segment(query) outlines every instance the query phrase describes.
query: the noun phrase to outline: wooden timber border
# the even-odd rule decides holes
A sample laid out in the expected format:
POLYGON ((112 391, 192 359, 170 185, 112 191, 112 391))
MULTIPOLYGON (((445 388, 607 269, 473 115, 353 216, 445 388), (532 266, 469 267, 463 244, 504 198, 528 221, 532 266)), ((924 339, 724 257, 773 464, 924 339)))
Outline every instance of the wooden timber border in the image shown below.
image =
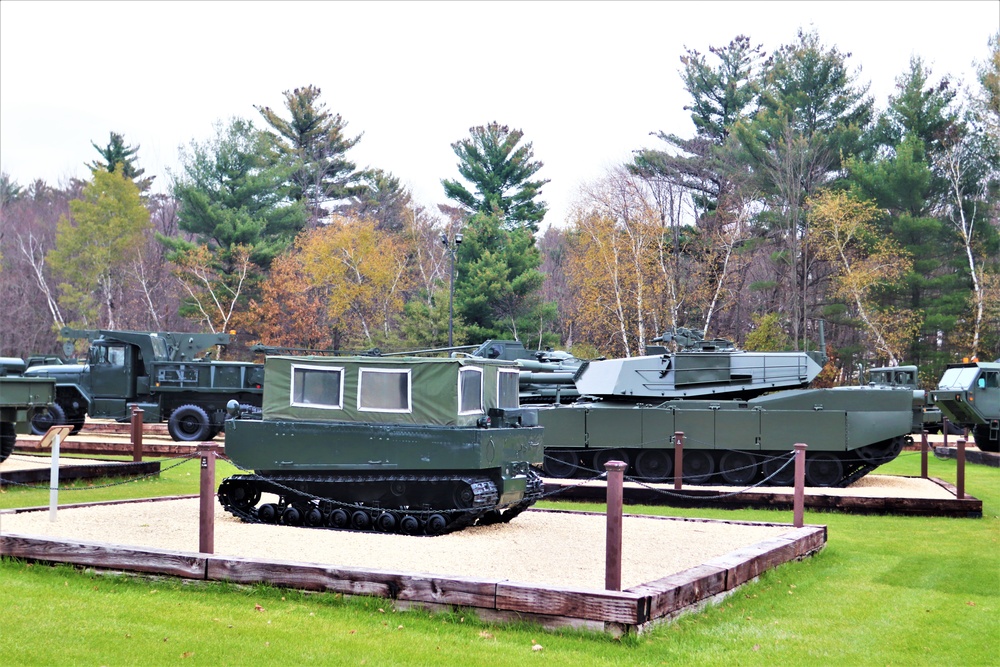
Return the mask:
MULTIPOLYGON (((637 634, 688 611, 695 611, 732 593, 735 589, 778 565, 815 554, 827 544, 826 526, 806 526, 796 529, 788 525, 789 532, 706 561, 701 565, 622 591, 548 587, 497 579, 459 578, 384 570, 369 570, 303 562, 267 560, 145 548, 75 540, 68 541, 20 534, 0 534, 0 556, 102 569, 181 577, 186 579, 251 584, 261 583, 305 590, 390 598, 399 609, 420 608, 432 611, 470 610, 486 622, 532 622, 546 629, 577 628, 616 635, 637 634)), ((731 524, 751 524, 755 522, 724 521, 731 524)), ((683 519, 687 521, 718 522, 702 519, 683 519)), ((679 519, 643 516, 663 520, 679 519)))
MULTIPOLYGON (((109 462, 104 464, 59 465, 59 483, 85 479, 136 477, 147 475, 158 474, 161 468, 160 462, 145 461, 141 462, 109 462)), ((51 467, 48 465, 40 467, 20 470, 0 471, 0 487, 11 484, 30 485, 45 484, 47 489, 50 482, 51 467)), ((69 458, 62 458, 63 464, 73 460, 69 458)))
MULTIPOLYGON (((806 508, 823 511, 837 511, 862 514, 890 514, 968 518, 982 518, 982 501, 966 493, 964 498, 959 499, 956 486, 938 478, 927 479, 947 491, 953 497, 945 499, 806 494, 804 500, 806 508)), ((782 493, 762 489, 729 495, 733 492, 686 486, 680 492, 627 482, 624 487, 624 497, 627 504, 659 505, 686 507, 731 509, 740 508, 792 510, 794 497, 792 492, 782 493)), ((606 496, 605 484, 601 481, 582 484, 577 480, 546 480, 545 493, 556 493, 559 500, 582 500, 603 503, 606 496)))
MULTIPOLYGON (((1000 467, 1000 454, 992 452, 986 452, 976 449, 969 449, 967 448, 965 452, 965 462, 994 467, 1000 467)), ((933 453, 936 457, 944 459, 957 459, 957 447, 934 447, 933 453)))

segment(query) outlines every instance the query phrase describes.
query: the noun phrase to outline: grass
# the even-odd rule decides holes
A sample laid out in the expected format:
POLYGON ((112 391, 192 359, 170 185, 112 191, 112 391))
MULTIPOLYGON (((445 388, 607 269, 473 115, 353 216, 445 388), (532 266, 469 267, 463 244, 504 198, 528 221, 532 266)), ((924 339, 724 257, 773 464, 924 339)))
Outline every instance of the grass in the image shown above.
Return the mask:
MULTIPOLYGON (((572 632, 549 633, 530 626, 493 626, 460 612, 435 615, 417 611, 398 613, 387 600, 304 593, 289 590, 102 575, 63 566, 52 567, 6 559, 0 561, 0 663, 24 665, 77 664, 296 664, 306 662, 337 665, 468 664, 517 665, 536 660, 549 665, 648 665, 666 664, 759 665, 1000 665, 1000 470, 970 465, 966 472, 966 490, 984 501, 983 519, 860 516, 806 511, 806 522, 829 525, 829 546, 811 559, 780 566, 719 604, 638 637, 617 641, 601 635, 572 632)), ((60 502, 84 502, 112 498, 197 493, 197 460, 166 470, 159 480, 60 494, 60 502)), ((767 510, 715 510, 628 506, 628 512, 788 522, 792 513, 767 510)), ((0 507, 45 505, 48 490, 12 489, 0 494, 0 507)), ((919 456, 907 453, 878 472, 919 475, 919 456)), ((931 459, 930 474, 955 482, 955 462, 931 459)), ((541 506, 576 509, 602 509, 601 505, 548 501, 541 506)), ((219 479, 233 470, 220 461, 219 479)))

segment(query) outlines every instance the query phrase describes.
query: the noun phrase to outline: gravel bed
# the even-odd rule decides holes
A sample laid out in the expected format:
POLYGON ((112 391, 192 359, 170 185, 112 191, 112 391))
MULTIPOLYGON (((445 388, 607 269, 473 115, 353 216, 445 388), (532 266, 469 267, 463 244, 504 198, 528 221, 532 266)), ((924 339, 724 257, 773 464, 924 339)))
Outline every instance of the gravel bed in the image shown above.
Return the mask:
MULTIPOLYGON (((605 520, 602 515, 529 510, 507 524, 471 528, 455 533, 430 538, 242 523, 215 506, 215 555, 317 563, 347 567, 481 579, 499 579, 539 585, 603 590, 604 586, 605 550, 605 520)), ((58 510, 57 522, 49 522, 48 512, 0 513, 0 534, 35 535, 191 552, 198 552, 198 499, 168 501, 58 510)), ((792 527, 626 516, 623 523, 623 589, 694 567, 711 558, 789 532, 792 527)))

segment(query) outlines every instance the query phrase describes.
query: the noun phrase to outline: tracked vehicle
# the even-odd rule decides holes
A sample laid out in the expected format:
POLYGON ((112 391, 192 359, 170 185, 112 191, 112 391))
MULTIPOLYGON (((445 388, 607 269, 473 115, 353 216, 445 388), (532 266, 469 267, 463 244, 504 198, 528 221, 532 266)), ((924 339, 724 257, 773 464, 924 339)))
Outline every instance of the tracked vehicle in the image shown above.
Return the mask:
MULTIPOLYGON (((652 354, 633 358, 577 362, 569 380, 559 379, 574 362, 562 357, 548 385, 543 382, 548 353, 523 352, 522 402, 550 403, 538 408, 538 422, 545 427, 545 475, 559 479, 603 471, 605 462, 615 459, 629 463, 628 475, 650 482, 662 482, 673 475, 675 431, 684 433, 683 477, 686 482, 749 485, 765 479, 772 484, 789 485, 793 478, 793 467, 785 465, 796 441, 808 444, 806 478, 810 486, 846 486, 898 455, 910 436, 913 414, 913 392, 909 389, 880 386, 806 389, 820 371, 825 360, 818 352, 761 353, 738 350, 729 340, 703 340, 699 332, 686 329, 660 337, 656 342, 676 341, 682 348, 674 353, 661 346, 652 354), (556 402, 552 386, 564 381, 580 396, 569 402, 556 402), (547 387, 547 393, 532 399, 533 387, 547 387)), ((518 342, 490 340, 476 354, 498 353, 516 359, 518 342)))
POLYGON ((542 429, 537 426, 536 410, 518 405, 518 371, 512 363, 478 359, 383 358, 373 357, 267 357, 261 418, 243 419, 236 401, 230 403, 226 429, 226 454, 240 468, 254 472, 230 477, 221 482, 217 497, 225 509, 246 522, 435 535, 472 525, 508 521, 540 498, 542 483, 533 467, 542 464, 542 429))

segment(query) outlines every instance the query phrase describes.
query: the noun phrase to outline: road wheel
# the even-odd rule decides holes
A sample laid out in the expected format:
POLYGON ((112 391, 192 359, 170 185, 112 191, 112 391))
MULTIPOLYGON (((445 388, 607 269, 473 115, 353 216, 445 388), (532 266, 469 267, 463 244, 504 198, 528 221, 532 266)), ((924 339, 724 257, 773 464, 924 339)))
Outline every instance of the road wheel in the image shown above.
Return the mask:
POLYGON ((203 441, 209 439, 212 427, 207 414, 204 409, 196 405, 184 405, 173 412, 168 421, 168 431, 174 441, 203 441))
POLYGON ((57 404, 51 406, 40 410, 36 412, 31 421, 31 430, 34 435, 43 435, 48 431, 51 426, 57 426, 67 423, 66 414, 62 407, 57 404))

